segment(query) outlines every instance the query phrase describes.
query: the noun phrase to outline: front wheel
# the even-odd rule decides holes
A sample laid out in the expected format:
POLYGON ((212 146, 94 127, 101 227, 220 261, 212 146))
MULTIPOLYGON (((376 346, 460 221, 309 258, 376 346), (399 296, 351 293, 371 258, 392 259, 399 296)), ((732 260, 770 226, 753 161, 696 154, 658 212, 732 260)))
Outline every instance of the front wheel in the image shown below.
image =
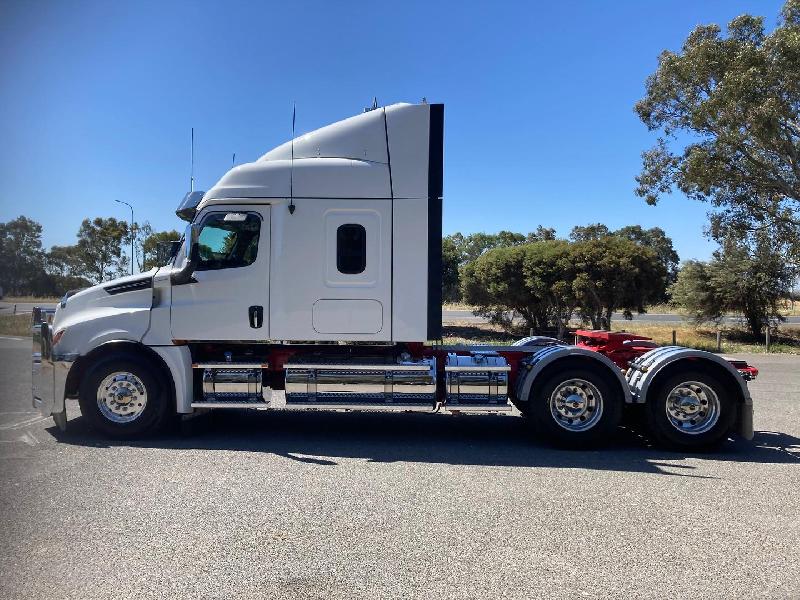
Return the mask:
POLYGON ((687 372, 672 376, 661 383, 647 398, 647 422, 650 430, 656 439, 664 445, 683 450, 705 450, 714 448, 726 440, 732 428, 736 414, 736 400, 726 387, 714 377, 700 372, 687 372))
POLYGON ((127 439, 145 436, 160 431, 167 422, 171 413, 168 390, 156 366, 137 355, 120 354, 111 356, 91 367, 83 379, 79 393, 79 402, 82 414, 93 428, 112 438, 127 439))
POLYGON ((526 413, 535 429, 557 444, 570 447, 582 447, 599 443, 609 439, 620 422, 622 410, 622 398, 601 374, 589 369, 568 369, 557 372, 533 387, 526 413))

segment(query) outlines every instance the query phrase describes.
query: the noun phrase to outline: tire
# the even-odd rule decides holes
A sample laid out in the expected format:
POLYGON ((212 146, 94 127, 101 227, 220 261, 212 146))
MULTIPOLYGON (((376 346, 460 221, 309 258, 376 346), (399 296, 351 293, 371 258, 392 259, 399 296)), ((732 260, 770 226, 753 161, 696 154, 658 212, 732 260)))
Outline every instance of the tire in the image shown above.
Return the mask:
POLYGON ((716 448, 727 439, 736 418, 737 402, 735 397, 726 386, 713 376, 700 372, 687 371, 671 376, 662 382, 647 396, 646 415, 648 428, 654 437, 660 444, 674 449, 695 451, 710 450, 716 448))
POLYGON ((108 437, 118 439, 134 439, 158 433, 168 424, 174 412, 168 385, 158 367, 150 361, 134 354, 120 353, 106 357, 89 368, 82 380, 79 391, 79 402, 82 413, 92 428, 108 437))
POLYGON ((549 375, 540 383, 535 382, 529 399, 526 415, 534 429, 556 444, 565 447, 579 448, 596 445, 608 441, 614 433, 621 420, 622 412, 622 396, 601 373, 592 369, 568 368, 549 375))

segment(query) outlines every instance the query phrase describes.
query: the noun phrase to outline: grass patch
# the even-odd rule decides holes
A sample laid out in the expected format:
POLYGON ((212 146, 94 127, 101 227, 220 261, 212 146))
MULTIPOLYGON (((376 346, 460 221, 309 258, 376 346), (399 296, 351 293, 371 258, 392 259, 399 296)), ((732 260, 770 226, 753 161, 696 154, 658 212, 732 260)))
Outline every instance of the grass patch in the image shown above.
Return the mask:
POLYGON ((46 297, 24 296, 17 297, 13 296, 7 296, 3 298, 2 297, 2 301, 9 304, 20 303, 35 303, 39 302, 44 303, 48 303, 50 304, 59 302, 62 298, 52 297, 46 297))
MULTIPOLYGON (((612 331, 625 331, 649 337, 661 345, 671 345, 673 328, 676 332, 676 343, 681 346, 716 352, 716 329, 712 327, 695 327, 687 325, 629 322, 617 320, 612 323, 612 331)), ((509 333, 494 325, 463 321, 456 321, 443 324, 443 344, 489 345, 508 345, 528 334, 522 331, 509 333)), ((729 327, 722 330, 721 353, 766 353, 764 339, 754 340, 750 334, 741 328, 729 327)), ((774 353, 800 354, 800 328, 788 328, 779 329, 778 334, 772 337, 770 351, 774 353)))
MULTIPOLYGON (((650 314, 667 314, 680 315, 684 314, 680 307, 666 303, 661 303, 646 307, 646 312, 650 314)), ((779 311, 782 316, 800 316, 800 300, 793 303, 789 299, 779 302, 779 311)), ((734 317, 742 316, 736 313, 725 313, 725 316, 734 317)))
MULTIPOLYGON (((691 325, 663 324, 653 323, 649 324, 618 321, 612 322, 612 331, 625 331, 650 337, 659 345, 672 345, 672 330, 676 332, 676 345, 716 352, 716 328, 705 326, 695 327, 691 325)), ((726 327, 721 329, 721 353, 764 353, 766 349, 764 339, 753 339, 752 335, 743 329, 735 327, 726 327)), ((800 354, 800 328, 782 328, 771 339, 770 353, 779 353, 800 354)))
POLYGON ((476 308, 474 306, 462 303, 445 303, 441 306, 443 310, 465 310, 472 311, 476 308))
POLYGON ((22 314, 20 315, 0 315, 0 335, 18 336, 25 337, 31 335, 31 314, 22 314))
POLYGON ((442 340, 444 344, 497 345, 507 345, 525 336, 506 332, 497 326, 485 323, 477 323, 461 321, 454 321, 443 324, 443 336, 442 340))

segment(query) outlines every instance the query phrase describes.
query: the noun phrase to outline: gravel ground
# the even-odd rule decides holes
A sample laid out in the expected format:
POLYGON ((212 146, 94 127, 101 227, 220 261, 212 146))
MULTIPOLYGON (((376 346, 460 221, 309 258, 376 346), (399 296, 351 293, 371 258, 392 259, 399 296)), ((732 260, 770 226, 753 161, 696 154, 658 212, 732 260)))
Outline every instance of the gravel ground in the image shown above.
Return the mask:
POLYGON ((69 429, 64 435, 30 409, 29 341, 0 339, 0 598, 159 598, 182 597, 358 598, 703 597, 800 598, 800 357, 784 355, 746 357, 763 371, 751 387, 756 404, 756 439, 729 443, 720 453, 690 456, 654 449, 645 438, 622 430, 610 448, 587 452, 555 450, 528 438, 519 417, 324 413, 237 412, 195 418, 178 434, 141 443, 112 444, 91 434, 71 404, 69 429))

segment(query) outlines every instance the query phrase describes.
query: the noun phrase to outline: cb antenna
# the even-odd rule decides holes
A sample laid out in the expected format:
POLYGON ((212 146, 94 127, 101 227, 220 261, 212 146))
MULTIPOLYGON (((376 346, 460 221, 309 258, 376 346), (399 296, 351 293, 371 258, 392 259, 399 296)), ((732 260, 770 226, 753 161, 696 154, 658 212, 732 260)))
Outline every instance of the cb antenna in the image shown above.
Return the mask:
POLYGON ((194 129, 192 126, 191 131, 191 135, 190 168, 190 191, 193 192, 194 190, 194 179, 193 175, 194 167, 194 129))
POLYGON ((296 118, 296 103, 293 103, 291 149, 290 176, 290 202, 288 209, 290 214, 294 214, 295 210, 295 206, 293 203, 293 171, 294 149, 295 128, 296 118))

